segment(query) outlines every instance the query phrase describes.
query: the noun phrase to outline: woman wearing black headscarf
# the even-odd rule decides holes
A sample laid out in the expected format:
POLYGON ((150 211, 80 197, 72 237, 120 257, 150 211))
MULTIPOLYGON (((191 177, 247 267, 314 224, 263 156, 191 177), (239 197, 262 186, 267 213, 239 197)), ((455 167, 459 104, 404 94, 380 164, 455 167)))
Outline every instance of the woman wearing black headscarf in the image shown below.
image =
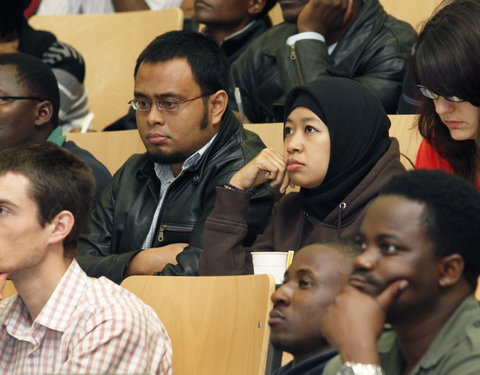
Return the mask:
POLYGON ((280 251, 297 250, 308 244, 340 238, 353 238, 357 233, 366 204, 377 195, 378 190, 391 177, 404 171, 401 163, 398 142, 388 136, 390 122, 377 98, 359 83, 349 79, 328 77, 294 89, 289 94, 286 101, 285 142, 284 157, 268 149, 263 150, 258 156, 233 176, 229 183, 222 188, 217 188, 217 197, 214 209, 206 221, 204 236, 205 246, 200 261, 200 275, 244 274, 253 272, 250 251, 280 251), (249 188, 269 180, 284 193, 289 184, 301 187, 300 192, 287 194, 274 206, 271 222, 250 248, 241 245, 247 229, 246 218, 249 202, 249 188))

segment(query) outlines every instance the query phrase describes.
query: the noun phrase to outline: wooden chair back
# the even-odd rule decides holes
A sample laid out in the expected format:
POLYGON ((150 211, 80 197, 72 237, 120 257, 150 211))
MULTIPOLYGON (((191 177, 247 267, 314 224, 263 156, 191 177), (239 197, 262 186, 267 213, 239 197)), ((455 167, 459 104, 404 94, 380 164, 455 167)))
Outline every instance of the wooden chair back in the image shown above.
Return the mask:
POLYGON ((440 4, 442 0, 400 0, 379 0, 387 13, 399 19, 410 23, 418 32, 426 21, 429 19, 434 11, 440 4))
POLYGON ((272 26, 274 26, 283 22, 284 22, 284 20, 281 8, 279 3, 277 3, 268 13, 270 18, 272 22, 272 26))
POLYGON ((75 47, 83 56, 86 66, 85 86, 87 91, 89 107, 95 116, 93 120, 93 129, 100 130, 126 114, 129 108, 127 103, 133 96, 134 81, 133 77, 135 62, 141 51, 157 36, 167 31, 183 29, 183 12, 179 9, 173 9, 139 11, 104 14, 43 15, 34 15, 29 21, 33 28, 52 31, 58 39, 75 47))
POLYGON ((137 130, 131 130, 104 132, 72 133, 65 134, 68 140, 74 141, 78 146, 91 152, 99 161, 103 163, 112 174, 116 172, 130 156, 136 153, 144 153, 146 150, 137 130))
POLYGON ((391 121, 391 125, 389 133, 391 137, 396 137, 400 144, 401 160, 406 169, 409 170, 413 169, 417 154, 422 138, 416 126, 417 115, 388 115, 391 121))
POLYGON ((155 310, 168 331, 173 347, 173 368, 176 375, 265 375, 270 331, 267 322, 272 305, 270 297, 275 287, 273 277, 269 275, 245 275, 243 276, 192 277, 170 276, 134 276, 126 278, 121 285, 135 294, 155 310))
POLYGON ((16 292, 15 286, 14 285, 12 281, 8 280, 6 280, 4 287, 1 294, 2 294, 2 299, 5 299, 15 294, 16 292))

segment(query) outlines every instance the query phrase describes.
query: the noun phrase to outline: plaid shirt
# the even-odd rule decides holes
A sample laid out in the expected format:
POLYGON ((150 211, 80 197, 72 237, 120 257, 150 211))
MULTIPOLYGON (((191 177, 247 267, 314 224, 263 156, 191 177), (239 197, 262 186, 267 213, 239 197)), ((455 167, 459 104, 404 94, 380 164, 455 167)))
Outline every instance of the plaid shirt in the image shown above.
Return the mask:
POLYGON ((154 311, 131 293, 103 277, 99 279, 89 279, 74 259, 49 299, 33 323, 30 323, 28 310, 18 294, 0 302, 0 374, 36 375, 48 374, 172 374, 171 355, 171 343, 167 333, 154 311))

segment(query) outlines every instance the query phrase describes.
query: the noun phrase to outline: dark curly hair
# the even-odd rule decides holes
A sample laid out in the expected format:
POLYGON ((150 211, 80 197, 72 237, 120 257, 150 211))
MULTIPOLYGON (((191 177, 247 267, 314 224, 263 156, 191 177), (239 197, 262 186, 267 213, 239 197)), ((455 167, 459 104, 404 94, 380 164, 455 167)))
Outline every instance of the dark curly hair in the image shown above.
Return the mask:
POLYGON ((475 288, 480 271, 480 194, 473 185, 461 177, 438 170, 414 170, 393 177, 380 191, 379 195, 397 195, 424 204, 424 221, 427 234, 434 243, 437 257, 444 257, 457 252, 463 257, 465 265, 463 273, 468 282, 475 288))

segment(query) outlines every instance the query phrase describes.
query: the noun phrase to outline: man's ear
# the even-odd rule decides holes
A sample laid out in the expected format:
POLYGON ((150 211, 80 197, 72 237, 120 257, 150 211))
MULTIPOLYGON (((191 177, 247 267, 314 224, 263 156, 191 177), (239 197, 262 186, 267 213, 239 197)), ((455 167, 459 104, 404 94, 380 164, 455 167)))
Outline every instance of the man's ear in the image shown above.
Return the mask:
POLYGON ((264 8, 266 5, 266 0, 249 0, 248 6, 247 10, 250 15, 255 16, 261 12, 264 8))
POLYGON ((35 126, 42 126, 49 123, 51 121, 53 114, 53 106, 51 102, 49 101, 43 101, 39 103, 38 102, 36 109, 35 122, 35 126))
POLYGON ((210 105, 210 112, 212 124, 215 126, 217 126, 221 123, 222 117, 226 110, 228 102, 228 95, 225 90, 220 90, 215 93, 211 95, 209 99, 210 105))
POLYGON ((444 288, 454 285, 459 281, 463 274, 464 266, 464 261, 463 257, 459 254, 452 254, 439 259, 439 278, 438 282, 440 286, 444 288))
POLYGON ((73 214, 69 211, 63 210, 54 217, 51 222, 45 225, 49 226, 50 232, 49 244, 62 243, 64 240, 70 233, 73 227, 75 220, 73 214))

